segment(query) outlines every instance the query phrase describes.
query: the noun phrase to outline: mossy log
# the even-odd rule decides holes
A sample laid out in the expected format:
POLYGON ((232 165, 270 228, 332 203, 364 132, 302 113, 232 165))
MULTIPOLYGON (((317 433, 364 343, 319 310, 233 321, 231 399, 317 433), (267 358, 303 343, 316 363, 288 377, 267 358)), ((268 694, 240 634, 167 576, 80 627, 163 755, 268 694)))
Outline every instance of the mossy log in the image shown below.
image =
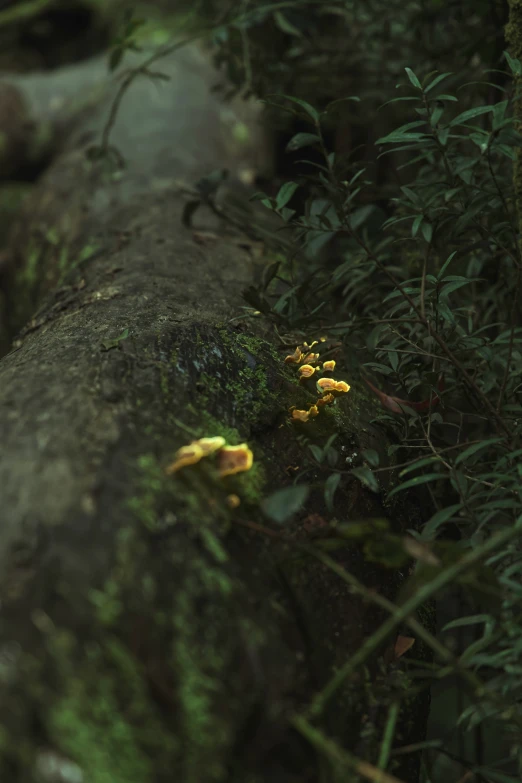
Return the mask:
MULTIPOLYGON (((168 64, 173 79, 158 98, 156 84, 137 82, 122 104, 112 140, 124 154, 128 168, 116 179, 84 156, 108 116, 105 96, 71 135, 26 206, 12 237, 12 324, 29 319, 0 365, 0 780, 13 782, 172 783, 357 780, 357 773, 320 756, 290 722, 381 623, 386 614, 356 594, 322 563, 306 556, 300 547, 334 516, 341 521, 387 516, 395 527, 412 524, 345 475, 328 512, 321 489, 313 489, 306 503, 283 528, 275 528, 259 511, 263 497, 292 483, 295 470, 311 466, 310 453, 299 434, 321 443, 337 431, 337 447, 348 456, 370 447, 385 454, 386 436, 369 422, 378 410, 354 378, 351 391, 315 420, 302 425, 289 422, 288 407, 313 402, 313 395, 299 384, 270 333, 230 319, 241 312, 241 293, 266 260, 253 253, 252 240, 201 212, 194 231, 181 223, 186 199, 177 185, 225 165, 235 172, 249 157, 238 156, 222 134, 223 109, 209 91, 200 52, 186 49, 168 64), (176 450, 197 437, 219 435, 232 444, 247 442, 255 458, 251 470, 222 478, 211 458, 167 475, 176 450)), ((395 641, 390 638, 355 676, 334 692, 317 724, 342 747, 375 764, 387 715, 370 704, 371 681, 379 678, 386 693, 385 652, 395 641)), ((361 547, 347 544, 332 554, 369 588, 393 599, 403 575, 366 561, 361 547)), ((423 738, 428 698, 424 696, 409 704, 398 736, 404 746, 423 738)), ((417 780, 418 758, 410 754, 392 773, 409 783, 417 780)), ((316 466, 307 480, 320 485, 329 473, 316 466)))

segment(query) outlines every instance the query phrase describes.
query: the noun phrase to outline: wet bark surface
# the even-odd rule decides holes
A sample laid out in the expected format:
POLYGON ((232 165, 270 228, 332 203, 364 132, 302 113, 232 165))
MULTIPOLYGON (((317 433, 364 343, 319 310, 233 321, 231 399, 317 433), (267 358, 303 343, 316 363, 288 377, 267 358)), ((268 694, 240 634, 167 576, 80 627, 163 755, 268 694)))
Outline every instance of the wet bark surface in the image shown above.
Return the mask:
MULTIPOLYGON (((385 452, 386 436, 371 421, 379 409, 353 377, 351 392, 303 427, 289 422, 288 407, 309 405, 315 398, 290 371, 270 329, 230 320, 242 312, 241 292, 270 258, 257 256, 250 237, 221 224, 210 212, 197 212, 194 231, 181 222, 187 198, 179 188, 216 168, 255 165, 256 145, 238 155, 223 128, 230 128, 230 114, 208 90, 208 66, 198 50, 187 49, 166 64, 174 77, 158 98, 157 85, 138 81, 122 104, 112 140, 128 163, 118 177, 84 157, 108 115, 105 93, 81 119, 25 207, 11 239, 10 325, 19 330, 11 351, 0 361, 0 778, 12 782, 70 780, 98 783, 143 783, 147 781, 308 781, 346 779, 346 773, 326 766, 289 722, 385 618, 322 564, 304 555, 299 546, 335 516, 341 521, 388 516, 397 530, 413 523, 350 478, 342 479, 331 514, 318 488, 284 528, 271 527, 259 509, 263 497, 291 483, 296 470, 310 465, 308 442, 322 443, 336 431, 340 449, 355 456, 366 447, 385 452), (247 443, 254 455, 253 468, 222 478, 212 457, 167 475, 176 450, 196 438, 221 435, 231 445, 247 443)), ((371 712, 375 737, 368 731, 369 707, 366 680, 359 675, 335 692, 319 723, 343 746, 370 758, 385 716, 371 712)), ((333 555, 368 587, 393 598, 403 575, 367 562, 360 547, 346 544, 333 555)), ((404 744, 421 739, 427 703, 425 698, 411 707, 401 739, 404 744)), ((416 758, 396 772, 416 781, 416 758)), ((369 676, 384 676, 378 659, 369 662, 369 676)), ((327 474, 317 468, 309 481, 322 482, 327 474)))

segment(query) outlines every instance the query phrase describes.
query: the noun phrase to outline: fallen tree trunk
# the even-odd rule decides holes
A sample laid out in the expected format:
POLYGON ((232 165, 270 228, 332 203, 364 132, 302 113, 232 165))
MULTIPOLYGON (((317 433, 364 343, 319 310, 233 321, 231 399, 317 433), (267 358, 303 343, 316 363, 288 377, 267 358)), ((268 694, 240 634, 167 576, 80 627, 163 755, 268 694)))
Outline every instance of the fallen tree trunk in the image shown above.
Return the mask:
MULTIPOLYGON (((343 521, 389 516, 395 529, 412 524, 348 476, 340 483, 331 512, 325 507, 322 489, 314 489, 284 528, 271 526, 259 511, 264 496, 291 484, 294 471, 310 466, 310 452, 299 433, 318 445, 337 432, 337 448, 353 456, 370 447, 385 453, 385 436, 370 423, 377 407, 354 379, 351 392, 303 426, 289 421, 289 406, 308 407, 314 399, 286 366, 270 332, 230 323, 241 307, 241 292, 266 259, 256 259, 251 238, 220 224, 210 213, 194 232, 182 224, 186 201, 175 181, 191 182, 214 168, 243 166, 219 133, 220 106, 201 84, 204 65, 198 50, 188 50, 171 61, 172 83, 158 101, 155 86, 144 82, 123 101, 113 138, 128 162, 123 178, 108 177, 102 165, 86 165, 85 152, 106 120, 106 100, 69 136, 68 147, 49 169, 13 234, 12 325, 32 316, 0 364, 0 505, 1 511, 0 779, 12 781, 81 781, 99 783, 238 781, 354 780, 358 772, 370 778, 377 770, 331 753, 322 758, 290 722, 385 619, 387 612, 365 601, 324 564, 307 555, 300 545, 325 529, 331 516, 343 521), (249 444, 254 460, 251 470, 225 476, 213 456, 169 474, 176 450, 198 438, 219 436, 230 445, 249 444), (172 128, 182 116, 183 132, 174 140, 172 128)), ((393 688, 384 654, 395 646, 389 637, 367 658, 366 678, 360 669, 325 698, 318 725, 342 747, 375 764, 393 688), (370 705, 370 680, 381 682, 382 713, 370 705)), ((334 557, 369 589, 393 599, 403 576, 367 561, 360 546, 343 545, 334 557)), ((403 745, 422 739, 428 698, 424 696, 408 704, 398 736, 403 745)), ((414 753, 394 771, 403 781, 416 781, 419 759, 414 753)), ((324 479, 320 467, 312 465, 314 485, 324 479)))

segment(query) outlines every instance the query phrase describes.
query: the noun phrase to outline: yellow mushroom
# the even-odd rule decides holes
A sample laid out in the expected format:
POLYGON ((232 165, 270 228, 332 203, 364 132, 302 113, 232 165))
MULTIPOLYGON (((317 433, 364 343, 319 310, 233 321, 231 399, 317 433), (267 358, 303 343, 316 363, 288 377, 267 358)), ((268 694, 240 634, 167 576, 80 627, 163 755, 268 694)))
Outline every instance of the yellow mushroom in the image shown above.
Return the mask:
POLYGON ((336 361, 334 360, 328 360, 323 363, 322 367, 323 371, 334 371, 336 365, 336 361))
POLYGON ((334 395, 330 393, 326 394, 317 400, 316 405, 317 406, 321 407, 325 405, 330 404, 334 401, 334 395))
POLYGON ((305 357, 304 355, 303 361, 309 363, 314 363, 318 361, 319 357, 319 353, 308 353, 305 357))
POLYGON ((308 411, 296 409, 293 409, 291 413, 292 419, 295 421, 300 421, 304 422, 308 421, 310 415, 308 411))
POLYGON ((299 421, 306 422, 310 418, 316 417, 319 413, 319 410, 316 404, 315 404, 310 407, 308 411, 295 409, 291 411, 293 421, 299 421))
POLYGON ((304 364, 298 368, 299 377, 302 378, 308 378, 312 376, 315 372, 315 368, 308 364, 304 364))
POLYGON ((220 477, 224 477, 230 475, 249 470, 252 466, 253 462, 253 454, 247 444, 243 443, 236 446, 225 446, 218 452, 217 461, 220 477))
POLYGON ((285 363, 300 363, 300 362, 302 358, 302 352, 300 348, 296 347, 294 354, 286 356, 285 360, 285 363))
POLYGON ((197 463, 205 456, 205 451, 195 442, 187 446, 181 447, 176 453, 176 458, 166 469, 166 474, 171 474, 177 472, 180 468, 197 463))
POLYGON ((351 389, 350 385, 343 381, 337 381, 335 385, 335 390, 341 392, 347 392, 351 389))
POLYGON ((222 436, 217 436, 213 437, 208 437, 193 441, 189 445, 181 447, 176 453, 176 460, 166 468, 166 473, 171 474, 177 472, 180 468, 197 463, 203 458, 222 448, 226 442, 222 436))
POLYGON ((337 383, 334 379, 330 378, 322 378, 316 381, 316 385, 317 389, 320 393, 325 391, 329 392, 334 390, 336 387, 336 383, 337 383))
POLYGON ((203 450, 205 457, 212 453, 222 448, 226 443, 225 439, 221 436, 202 438, 192 443, 192 445, 197 445, 203 450))

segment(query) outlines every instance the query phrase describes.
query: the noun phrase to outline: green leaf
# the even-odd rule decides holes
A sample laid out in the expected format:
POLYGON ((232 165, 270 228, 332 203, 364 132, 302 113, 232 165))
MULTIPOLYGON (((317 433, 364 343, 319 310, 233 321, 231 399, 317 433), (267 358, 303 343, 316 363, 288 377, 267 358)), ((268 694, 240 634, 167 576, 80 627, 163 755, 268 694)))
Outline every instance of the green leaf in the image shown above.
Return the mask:
POLYGON ((305 485, 298 485, 284 488, 273 493, 262 501, 261 508, 265 515, 271 520, 282 524, 298 511, 304 504, 309 494, 309 487, 305 485))
POLYGON ((320 141, 320 137, 318 135, 310 133, 296 133, 288 143, 285 149, 286 152, 293 152, 307 146, 310 146, 320 141))
POLYGON ((333 506, 334 496, 337 489, 339 485, 341 477, 341 473, 332 473, 328 478, 325 483, 324 493, 325 501, 328 510, 331 512, 333 511, 333 506))
POLYGON ((444 320, 452 325, 456 324, 455 318, 451 310, 448 305, 443 302, 438 301, 437 308, 438 313, 444 320))
POLYGON ((411 234, 413 238, 417 235, 418 230, 422 222, 424 217, 422 213, 418 215, 417 215, 414 220, 412 226, 412 234, 411 234))
POLYGON ((373 449, 366 449, 362 451, 361 455, 366 462, 368 462, 371 467, 378 467, 379 463, 379 455, 377 451, 373 449))
POLYGON ((388 499, 399 492, 409 488, 417 486, 447 477, 440 473, 431 473, 413 478, 396 487, 389 492, 387 497, 388 499))
POLYGON ((496 106, 493 105, 487 105, 489 106, 476 107, 463 112, 453 119, 449 124, 450 127, 466 123, 469 120, 481 115, 492 112, 496 106))
POLYGON ((282 209, 290 200, 299 186, 297 183, 291 181, 283 184, 279 190, 278 194, 276 196, 276 209, 282 209))
POLYGON ((120 341, 127 339, 129 334, 129 330, 127 327, 118 337, 111 341, 102 341, 101 344, 102 350, 107 351, 113 348, 118 347, 120 341))
POLYGON ((425 94, 429 92, 431 90, 444 79, 448 76, 453 74, 451 73, 453 72, 448 72, 441 74, 434 79, 424 90, 425 94))
POLYGON ((421 227, 421 231, 426 242, 431 242, 433 231, 431 224, 424 222, 421 227))
POLYGON ((427 465, 432 465, 440 461, 437 457, 433 456, 417 460, 412 464, 400 471, 399 475, 400 479, 409 473, 427 465))
POLYGON ((309 103, 301 99, 292 96, 284 95, 279 96, 300 106, 313 120, 316 125, 319 121, 320 116, 318 111, 309 103))
POLYGON ((455 466, 466 461, 470 457, 493 444, 503 442, 503 438, 492 438, 481 442, 473 444, 458 455, 455 461, 455 466))
POLYGON ((121 46, 116 46, 111 52, 109 58, 109 70, 112 72, 118 67, 122 60, 123 56, 125 52, 125 47, 121 46))
POLYGON ((450 255, 446 260, 442 268, 438 274, 437 277, 438 280, 441 280, 444 273, 454 257, 457 253, 459 251, 455 251, 450 254, 450 255))
POLYGON ((511 57, 511 55, 505 50, 503 53, 513 74, 518 75, 522 75, 522 65, 520 60, 511 57))
POLYGON ((398 97, 390 100, 386 102, 379 107, 379 109, 383 108, 390 104, 402 101, 420 101, 420 98, 416 96, 401 96, 403 97, 398 97))
POLYGON ((406 66, 405 70, 412 85, 418 89, 422 91, 422 86, 419 80, 412 70, 406 66))
POLYGON ((478 623, 486 623, 491 621, 491 616, 484 614, 477 614, 479 615, 470 616, 456 619, 448 623, 442 628, 442 632, 455 628, 460 627, 474 625, 478 623))
POLYGON ((393 132, 386 136, 379 139, 374 143, 376 144, 399 143, 405 141, 418 141, 426 139, 426 134, 416 133, 408 133, 410 132, 400 133, 393 132))
POLYGON ((274 210, 275 208, 275 200, 268 197, 265 193, 261 192, 257 192, 250 196, 248 201, 261 201, 262 204, 269 209, 274 210))
POLYGON ((348 97, 337 99, 331 102, 327 105, 325 109, 325 113, 330 112, 331 108, 347 101, 361 102, 360 97, 356 96, 348 96, 348 97))
POLYGON ((273 15, 275 21, 278 28, 289 35, 296 37, 304 37, 301 31, 289 22, 287 18, 279 11, 275 11, 273 15))
POLYGON ((451 519, 463 508, 463 504, 454 504, 440 510, 433 515, 423 527, 422 534, 422 539, 430 539, 440 526, 451 519))
POLYGON ((267 266, 263 271, 262 278, 262 284, 263 290, 266 290, 271 282, 277 274, 281 263, 280 261, 275 261, 267 266))
POLYGON ((318 463, 322 463, 322 462, 324 455, 323 449, 322 449, 318 446, 314 444, 309 444, 309 448, 312 453, 314 458, 318 463))
POLYGON ((351 474, 352 474, 361 481, 361 483, 367 487, 373 492, 377 493, 380 492, 380 487, 377 479, 369 467, 364 465, 355 468, 351 470, 351 474))

